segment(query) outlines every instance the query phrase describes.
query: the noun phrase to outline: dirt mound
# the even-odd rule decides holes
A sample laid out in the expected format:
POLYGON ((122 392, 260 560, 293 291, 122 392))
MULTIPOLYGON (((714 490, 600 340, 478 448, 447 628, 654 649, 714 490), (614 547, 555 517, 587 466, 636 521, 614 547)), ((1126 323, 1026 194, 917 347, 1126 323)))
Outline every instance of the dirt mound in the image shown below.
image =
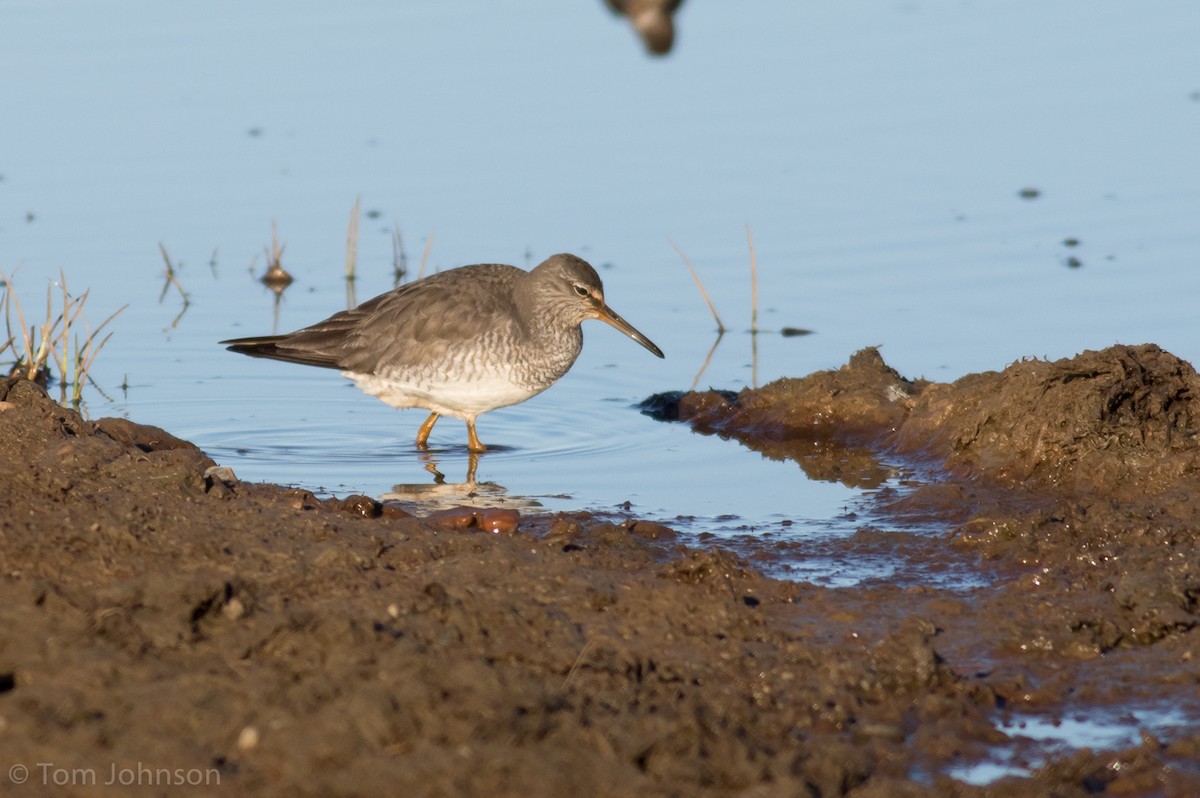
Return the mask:
POLYGON ((728 433, 741 439, 814 440, 836 437, 842 444, 874 441, 886 431, 893 430, 907 417, 915 395, 925 386, 926 382, 907 380, 886 364, 875 348, 868 348, 855 354, 847 365, 837 370, 817 372, 804 378, 783 378, 758 389, 743 391, 739 394, 715 391, 665 394, 649 398, 642 406, 644 411, 662 420, 682 420, 707 433, 728 433))
POLYGON ((686 421, 699 432, 733 438, 773 459, 797 461, 810 479, 842 482, 855 488, 876 488, 888 478, 890 471, 881 465, 873 447, 882 437, 894 431, 906 416, 926 382, 906 380, 884 363, 876 349, 866 349, 854 355, 846 366, 838 370, 817 372, 804 378, 783 378, 759 389, 734 394, 726 391, 676 392, 656 395, 641 403, 643 412, 662 421, 686 421))
POLYGON ((1191 365, 1153 345, 1112 347, 1053 362, 1030 360, 1016 362, 1002 372, 972 375, 949 385, 930 385, 913 405, 894 439, 898 451, 936 457, 948 472, 1017 484, 1025 488, 1078 494, 1131 495, 1162 492, 1192 478, 1200 462, 1200 378, 1191 365))
POLYGON ((894 452, 932 462, 945 474, 1058 493, 1162 492, 1200 473, 1200 377, 1191 365, 1153 345, 1117 346, 1053 362, 1023 359, 1000 372, 973 374, 949 384, 906 379, 887 365, 874 347, 859 351, 844 367, 799 378, 786 378, 737 394, 711 391, 657 395, 643 403, 643 410, 661 420, 684 420, 701 432, 735 438, 749 446, 775 454, 833 440, 842 449, 866 446, 876 453, 894 452))

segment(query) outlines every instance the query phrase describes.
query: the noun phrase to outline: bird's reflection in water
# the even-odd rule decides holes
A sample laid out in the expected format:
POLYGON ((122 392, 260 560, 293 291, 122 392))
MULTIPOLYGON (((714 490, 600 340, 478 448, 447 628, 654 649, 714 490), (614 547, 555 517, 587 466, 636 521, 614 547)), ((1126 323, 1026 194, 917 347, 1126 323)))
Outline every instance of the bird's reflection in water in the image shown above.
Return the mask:
POLYGON ((434 477, 432 483, 394 485, 392 491, 380 497, 381 501, 392 501, 404 505, 408 504, 419 505, 419 510, 422 514, 429 511, 463 506, 484 507, 536 508, 542 505, 535 500, 527 497, 509 496, 507 488, 494 482, 478 482, 476 477, 479 461, 486 453, 468 452, 466 477, 460 482, 450 482, 439 467, 438 453, 426 450, 417 453, 426 471, 434 477))

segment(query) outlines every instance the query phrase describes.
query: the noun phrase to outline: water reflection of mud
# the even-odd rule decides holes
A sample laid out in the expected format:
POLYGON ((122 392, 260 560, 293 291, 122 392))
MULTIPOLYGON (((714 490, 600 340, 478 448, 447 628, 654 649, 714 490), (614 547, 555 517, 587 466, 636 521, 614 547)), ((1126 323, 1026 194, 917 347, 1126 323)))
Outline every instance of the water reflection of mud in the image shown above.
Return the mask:
MULTIPOLYGON (((889 480, 901 476, 901 469, 882 463, 875 450, 864 446, 851 445, 831 434, 816 430, 811 433, 797 433, 782 437, 773 429, 763 429, 760 434, 747 434, 740 430, 737 438, 744 446, 774 460, 794 460, 810 479, 840 483, 852 488, 863 489, 879 488, 889 480)), ((706 407, 736 400, 736 395, 727 391, 710 391, 702 394, 686 394, 682 392, 666 392, 649 397, 639 405, 642 412, 660 421, 676 421, 681 419, 680 403, 686 396, 692 405, 683 412, 693 420, 693 428, 698 432, 728 438, 733 436, 724 432, 719 424, 707 424, 697 419, 696 397, 706 407)))

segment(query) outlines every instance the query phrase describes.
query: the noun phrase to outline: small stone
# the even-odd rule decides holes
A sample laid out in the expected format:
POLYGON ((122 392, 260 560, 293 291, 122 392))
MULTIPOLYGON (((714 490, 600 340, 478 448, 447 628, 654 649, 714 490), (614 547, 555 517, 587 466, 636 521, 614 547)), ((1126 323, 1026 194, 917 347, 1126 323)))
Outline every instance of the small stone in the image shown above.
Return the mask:
POLYGON ((427 523, 438 527, 459 530, 467 529, 475 525, 475 513, 473 509, 468 507, 457 507, 430 513, 425 519, 427 523))
POLYGON ((260 740, 260 734, 256 727, 250 726, 246 726, 240 731, 237 742, 237 746, 240 751, 246 752, 256 748, 260 740))
POLYGON ((229 621, 236 621, 245 616, 246 612, 245 606, 241 600, 236 597, 232 597, 222 608, 222 613, 229 621))
POLYGON ((382 502, 380 510, 382 518, 411 518, 413 515, 396 504, 388 502, 382 502))
POLYGON ((438 527, 457 530, 464 530, 476 527, 489 532, 514 532, 520 523, 520 514, 515 510, 500 508, 474 508, 461 506, 431 513, 425 518, 426 522, 438 527))
POLYGON ((339 500, 333 499, 327 503, 332 509, 367 518, 379 517, 382 513, 382 507, 379 502, 367 496, 356 494, 339 500))
POLYGON ((235 486, 239 480, 231 468, 224 466, 213 466, 206 469, 203 473, 203 477, 210 486, 215 480, 229 487, 235 486))
POLYGON ((515 510, 502 508, 488 508, 476 511, 475 518, 481 528, 487 531, 497 533, 508 533, 515 532, 520 522, 519 512, 515 510))

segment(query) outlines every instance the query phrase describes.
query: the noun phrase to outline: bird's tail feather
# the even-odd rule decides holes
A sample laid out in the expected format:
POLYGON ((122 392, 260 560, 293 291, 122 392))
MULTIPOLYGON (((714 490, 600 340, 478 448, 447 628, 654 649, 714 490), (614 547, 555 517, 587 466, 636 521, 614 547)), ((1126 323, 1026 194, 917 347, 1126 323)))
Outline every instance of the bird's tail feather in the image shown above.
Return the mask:
POLYGON ((338 362, 329 354, 316 351, 302 349, 287 345, 289 336, 279 335, 224 340, 218 343, 226 345, 228 350, 250 356, 329 368, 341 368, 338 362))

